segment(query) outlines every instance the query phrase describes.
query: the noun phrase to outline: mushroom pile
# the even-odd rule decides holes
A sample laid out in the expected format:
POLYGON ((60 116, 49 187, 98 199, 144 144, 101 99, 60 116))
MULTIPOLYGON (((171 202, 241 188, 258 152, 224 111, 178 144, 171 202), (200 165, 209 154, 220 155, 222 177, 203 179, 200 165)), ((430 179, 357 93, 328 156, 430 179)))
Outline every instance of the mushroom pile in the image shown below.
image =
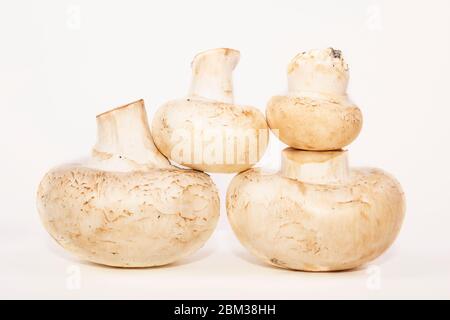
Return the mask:
POLYGON ((363 265, 381 255, 394 241, 401 227, 405 210, 404 195, 400 185, 393 177, 379 169, 369 168, 350 168, 347 159, 348 152, 341 149, 353 141, 361 130, 362 116, 359 108, 349 100, 346 91, 348 80, 348 68, 340 51, 329 48, 301 53, 293 59, 288 68, 288 94, 273 97, 267 105, 267 118, 269 126, 289 148, 283 150, 281 170, 275 174, 264 172, 260 168, 251 169, 237 175, 232 181, 227 192, 227 210, 229 221, 240 242, 254 255, 273 265, 289 269, 312 271, 332 271, 350 269, 363 265))
POLYGON ((203 172, 238 173, 228 187, 226 198, 227 215, 233 230, 239 240, 251 253, 270 264, 287 269, 311 271, 332 271, 356 268, 378 257, 392 244, 400 230, 405 210, 404 194, 398 182, 384 171, 373 168, 350 168, 345 148, 358 136, 362 126, 362 111, 347 97, 348 69, 341 52, 330 48, 301 53, 292 60, 288 68, 288 93, 271 97, 266 110, 267 120, 257 108, 234 104, 232 74, 241 56, 237 50, 222 48, 201 52, 193 59, 191 86, 187 97, 167 102, 158 109, 153 119, 151 133, 143 99, 108 111, 97 116, 97 142, 89 158, 81 162, 64 165, 53 169, 44 176, 38 188, 37 205, 42 222, 49 233, 61 246, 83 259, 100 264, 118 267, 148 267, 170 264, 198 250, 212 234, 217 223, 220 209, 218 192, 210 176, 203 172), (282 164, 279 172, 271 173, 251 167, 261 159, 268 145, 269 127, 288 147, 281 152, 282 164), (189 168, 181 169, 169 161, 189 168))

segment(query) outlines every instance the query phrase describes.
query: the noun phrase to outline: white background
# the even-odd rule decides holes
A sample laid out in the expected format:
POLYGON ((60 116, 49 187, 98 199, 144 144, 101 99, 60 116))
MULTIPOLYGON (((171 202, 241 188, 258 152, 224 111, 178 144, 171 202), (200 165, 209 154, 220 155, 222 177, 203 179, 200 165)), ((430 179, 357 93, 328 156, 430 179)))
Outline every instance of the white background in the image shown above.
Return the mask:
MULTIPOLYGON (((129 1, 86 1, 76 0, 34 1, 2 0, 0 4, 0 134, 1 158, 0 192, 1 198, 0 231, 0 298, 415 298, 450 298, 450 142, 450 1, 383 1, 379 0, 337 1, 129 1), (286 67, 292 57, 300 51, 329 46, 341 49, 350 66, 351 78, 349 93, 364 113, 363 133, 349 147, 351 164, 380 167, 394 174, 402 184, 407 198, 407 213, 401 234, 391 249, 368 266, 355 271, 334 273, 311 273, 287 271, 260 264, 237 243, 228 226, 224 209, 217 231, 205 247, 192 257, 167 267, 139 270, 112 269, 81 262, 65 254, 50 238, 41 226, 35 206, 36 188, 43 174, 54 165, 87 155, 95 140, 95 115, 114 107, 144 97, 150 119, 158 106, 167 100, 186 95, 190 76, 190 61, 197 52, 214 47, 229 47, 241 50, 241 60, 234 73, 236 102, 258 106, 263 111, 270 96, 284 91, 286 86, 286 67)), ((276 166, 281 144, 274 143, 263 162, 265 166, 276 166)), ((223 195, 231 175, 213 175, 223 195)))

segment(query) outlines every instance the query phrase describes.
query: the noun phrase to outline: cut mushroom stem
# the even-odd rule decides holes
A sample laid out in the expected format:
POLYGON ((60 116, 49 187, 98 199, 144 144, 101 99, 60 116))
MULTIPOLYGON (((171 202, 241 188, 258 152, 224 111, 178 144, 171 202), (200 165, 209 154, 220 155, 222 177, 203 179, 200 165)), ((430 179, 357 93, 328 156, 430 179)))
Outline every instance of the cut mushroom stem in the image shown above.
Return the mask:
POLYGON ((301 53, 294 57, 288 67, 288 90, 294 96, 300 94, 305 97, 309 93, 313 94, 336 95, 345 95, 349 78, 348 67, 344 60, 340 51, 332 48, 328 48, 323 50, 313 50, 301 53))
POLYGON ((349 176, 349 169, 347 151, 342 150, 338 151, 319 152, 299 150, 292 148, 288 148, 282 151, 281 174, 285 177, 305 183, 318 184, 326 184, 326 185, 347 183, 349 176))
POLYGON ((189 92, 189 96, 196 97, 200 97, 226 103, 234 103, 233 94, 232 73, 234 69, 239 61, 240 55, 239 51, 227 48, 219 48, 210 50, 197 54, 192 61, 192 78, 189 92))
POLYGON ((139 100, 123 106, 122 106, 101 114, 97 116, 97 141, 93 151, 93 158, 107 159, 115 155, 122 159, 131 160, 140 164, 144 164, 148 167, 163 168, 170 167, 168 160, 157 150, 152 138, 149 127, 143 100, 139 100))

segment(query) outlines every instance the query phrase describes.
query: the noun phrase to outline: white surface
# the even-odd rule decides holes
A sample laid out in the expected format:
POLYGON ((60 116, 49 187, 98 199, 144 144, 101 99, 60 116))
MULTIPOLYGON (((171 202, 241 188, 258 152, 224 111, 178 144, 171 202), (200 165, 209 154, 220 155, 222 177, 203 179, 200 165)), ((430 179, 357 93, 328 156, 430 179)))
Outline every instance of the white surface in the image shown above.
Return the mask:
MULTIPOLYGON (((436 1, 178 1, 56 1, 1 1, 0 6, 0 106, 2 123, 0 127, 1 164, 0 187, 2 208, 0 218, 0 298, 450 298, 450 169, 450 129, 448 122, 450 115, 450 1, 436 1), (157 106, 169 99, 182 96, 188 91, 189 65, 194 54, 205 49, 224 46, 240 49, 242 56, 235 73, 236 101, 264 108, 269 96, 286 90, 286 65, 298 51, 331 46, 342 49, 350 67, 351 81, 349 92, 364 112, 363 132, 350 147, 350 161, 355 165, 376 166, 393 173, 403 185, 407 199, 407 213, 402 231, 394 246, 384 255, 367 267, 357 271, 319 274, 286 271, 259 264, 235 240, 228 227, 224 211, 217 231, 207 246, 189 259, 169 267, 143 270, 112 269, 79 262, 64 253, 52 241, 40 224, 35 207, 35 192, 42 175, 53 165, 86 155, 95 141, 95 115, 110 108, 144 97, 151 118, 157 106)), ((282 146, 272 138, 273 146, 261 164, 267 167, 276 167, 282 146)), ((213 175, 223 195, 231 176, 213 175)))

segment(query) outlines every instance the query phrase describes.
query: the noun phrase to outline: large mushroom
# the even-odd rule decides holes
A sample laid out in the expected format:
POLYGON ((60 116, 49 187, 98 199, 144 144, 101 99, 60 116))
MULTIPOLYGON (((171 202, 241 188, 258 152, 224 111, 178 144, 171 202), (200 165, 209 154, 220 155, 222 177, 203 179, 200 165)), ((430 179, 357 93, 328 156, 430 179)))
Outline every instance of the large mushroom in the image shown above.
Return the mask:
POLYGON ((37 200, 37 205, 43 224, 52 237, 67 250, 86 260, 105 265, 121 267, 146 267, 164 265, 175 261, 192 253, 201 247, 213 232, 219 216, 219 198, 214 184, 208 175, 192 170, 184 170, 171 166, 166 158, 155 148, 149 128, 143 101, 140 100, 97 116, 98 138, 91 158, 85 162, 61 166, 48 172, 39 185, 37 200))
POLYGON ((243 245, 253 254, 269 264, 284 268, 309 271, 332 271, 350 269, 360 266, 378 257, 392 244, 400 229, 403 220, 405 208, 404 195, 398 182, 390 175, 378 169, 368 168, 348 168, 347 151, 312 152, 287 148, 282 153, 282 167, 279 173, 266 173, 259 169, 251 169, 236 176, 230 184, 227 194, 227 211, 229 220, 236 235, 243 245))
POLYGON ((255 107, 235 105, 233 97, 232 73, 239 60, 239 51, 226 48, 219 48, 206 51, 196 55, 192 63, 192 78, 189 93, 186 98, 170 101, 160 107, 153 118, 152 129, 156 146, 167 157, 177 163, 196 169, 208 172, 219 172, 226 173, 243 171, 254 165, 262 156, 267 147, 268 139, 268 128, 263 114, 255 107))
POLYGON ((340 51, 330 48, 323 50, 313 50, 299 54, 292 60, 288 67, 288 94, 273 96, 267 105, 266 114, 269 126, 279 137, 281 141, 294 148, 298 149, 318 151, 323 150, 338 150, 350 144, 358 135, 362 126, 362 115, 359 108, 349 100, 346 92, 349 76, 348 67, 344 60, 340 51))

